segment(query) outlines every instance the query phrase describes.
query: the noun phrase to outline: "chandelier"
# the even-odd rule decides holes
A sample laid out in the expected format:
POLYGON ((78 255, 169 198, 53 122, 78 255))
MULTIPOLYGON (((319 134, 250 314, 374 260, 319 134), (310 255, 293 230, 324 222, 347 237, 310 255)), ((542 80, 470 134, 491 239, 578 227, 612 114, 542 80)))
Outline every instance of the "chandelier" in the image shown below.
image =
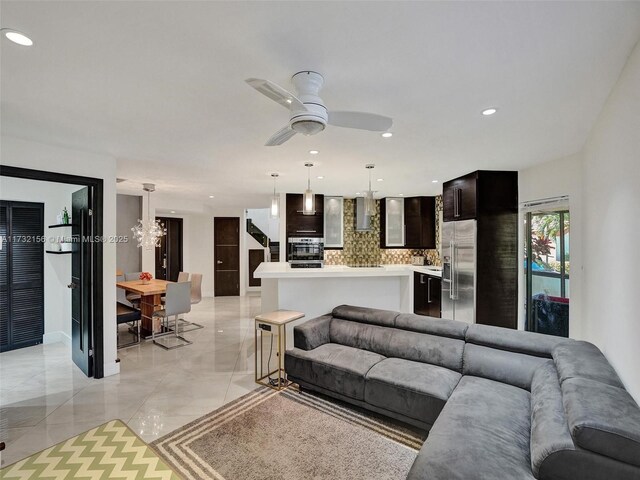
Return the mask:
POLYGON ((147 192, 148 196, 147 209, 147 218, 143 220, 139 219, 137 224, 132 229, 134 239, 138 242, 137 245, 140 248, 151 249, 160 246, 160 240, 162 236, 166 235, 167 231, 161 223, 160 220, 152 219, 150 213, 150 193, 155 191, 155 185, 146 183, 143 186, 143 190, 147 192))

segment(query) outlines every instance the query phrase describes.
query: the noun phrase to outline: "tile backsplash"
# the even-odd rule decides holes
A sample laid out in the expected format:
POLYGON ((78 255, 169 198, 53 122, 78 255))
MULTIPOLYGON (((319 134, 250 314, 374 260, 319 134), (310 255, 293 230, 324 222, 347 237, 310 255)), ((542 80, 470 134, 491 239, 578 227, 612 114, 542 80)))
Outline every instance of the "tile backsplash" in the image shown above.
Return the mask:
POLYGON ((372 218, 372 230, 368 232, 361 232, 355 231, 355 204, 354 199, 344 199, 344 237, 342 250, 325 250, 325 265, 342 265, 359 266, 389 264, 410 264, 412 255, 424 255, 430 264, 440 265, 440 221, 442 209, 442 196, 436 196, 436 250, 388 249, 380 249, 380 200, 376 201, 376 213, 372 218))

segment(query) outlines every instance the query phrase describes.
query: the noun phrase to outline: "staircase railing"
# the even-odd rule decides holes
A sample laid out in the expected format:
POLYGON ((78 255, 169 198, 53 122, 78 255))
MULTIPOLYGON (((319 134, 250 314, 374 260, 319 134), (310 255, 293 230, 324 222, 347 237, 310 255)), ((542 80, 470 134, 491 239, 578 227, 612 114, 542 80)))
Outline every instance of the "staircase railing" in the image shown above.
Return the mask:
POLYGON ((252 219, 248 218, 246 222, 246 231, 259 243, 264 247, 269 247, 269 239, 267 235, 257 226, 252 222, 252 219))

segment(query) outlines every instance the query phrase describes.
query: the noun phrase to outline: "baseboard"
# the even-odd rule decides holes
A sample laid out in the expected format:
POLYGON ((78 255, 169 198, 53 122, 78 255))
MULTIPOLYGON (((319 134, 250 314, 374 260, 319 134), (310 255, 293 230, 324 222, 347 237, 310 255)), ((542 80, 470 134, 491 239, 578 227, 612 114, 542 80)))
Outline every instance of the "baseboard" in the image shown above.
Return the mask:
POLYGON ((103 369, 103 376, 106 377, 119 374, 120 372, 120 363, 112 362, 108 362, 110 363, 105 363, 103 369))
POLYGON ((43 344, 49 344, 61 342, 67 346, 71 346, 71 339, 69 335, 62 331, 56 331, 52 332, 46 333, 43 336, 43 344))

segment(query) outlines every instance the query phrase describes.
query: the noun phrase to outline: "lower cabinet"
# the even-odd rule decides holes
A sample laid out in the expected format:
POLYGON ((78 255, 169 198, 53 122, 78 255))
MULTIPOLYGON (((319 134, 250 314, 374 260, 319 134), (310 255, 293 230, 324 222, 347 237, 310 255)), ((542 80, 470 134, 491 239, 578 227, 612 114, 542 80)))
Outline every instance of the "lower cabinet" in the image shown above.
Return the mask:
POLYGON ((441 318, 441 278, 418 272, 414 272, 414 314, 423 315, 432 317, 441 318))

